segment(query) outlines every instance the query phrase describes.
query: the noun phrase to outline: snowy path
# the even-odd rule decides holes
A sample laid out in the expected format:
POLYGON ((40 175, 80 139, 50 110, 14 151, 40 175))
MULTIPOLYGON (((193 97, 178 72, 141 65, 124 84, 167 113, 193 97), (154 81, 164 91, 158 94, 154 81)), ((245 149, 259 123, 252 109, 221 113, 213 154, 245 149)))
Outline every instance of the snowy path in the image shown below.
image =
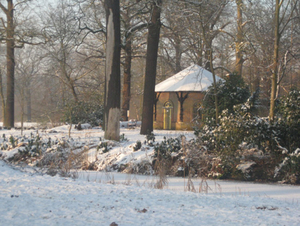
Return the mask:
POLYGON ((263 197, 239 195, 221 195, 217 193, 210 195, 188 192, 184 192, 168 190, 158 190, 135 186, 128 186, 121 184, 106 184, 93 181, 75 180, 57 177, 43 176, 18 171, 11 168, 0 160, 0 225, 108 225, 114 222, 120 226, 139 225, 232 225, 300 225, 300 204, 287 202, 263 197))

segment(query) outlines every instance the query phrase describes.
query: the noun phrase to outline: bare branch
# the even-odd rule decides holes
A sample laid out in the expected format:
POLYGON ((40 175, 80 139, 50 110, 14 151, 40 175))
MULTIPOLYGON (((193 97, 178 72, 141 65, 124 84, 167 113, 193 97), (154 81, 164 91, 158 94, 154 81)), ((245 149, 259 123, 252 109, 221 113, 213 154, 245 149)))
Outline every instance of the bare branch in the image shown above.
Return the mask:
MULTIPOLYGON (((296 3, 294 3, 293 8, 292 6, 291 12, 287 20, 286 21, 286 22, 283 26, 281 30, 280 32, 279 30, 279 35, 281 36, 284 31, 289 23, 293 18, 292 18, 294 10, 296 9, 296 3)), ((281 19, 280 25, 283 21, 284 17, 284 16, 286 12, 288 6, 287 6, 283 15, 281 19)), ((290 4, 290 1, 289 2, 290 4)))
POLYGON ((13 6, 16 7, 24 3, 26 3, 31 0, 25 0, 18 2, 13 6))
POLYGON ((235 36, 228 32, 222 29, 218 29, 220 30, 218 31, 228 35, 235 40, 235 36))
POLYGON ((0 7, 5 14, 9 13, 8 12, 7 8, 4 7, 2 3, 0 3, 0 7))
POLYGON ((135 31, 140 30, 148 26, 148 23, 144 23, 134 26, 127 31, 126 30, 125 36, 126 38, 132 35, 135 31))
POLYGON ((1 16, 1 22, 4 28, 6 29, 5 22, 3 18, 1 16))
POLYGON ((217 66, 219 67, 215 67, 214 70, 224 70, 228 72, 230 75, 232 72, 230 70, 222 66, 217 66))

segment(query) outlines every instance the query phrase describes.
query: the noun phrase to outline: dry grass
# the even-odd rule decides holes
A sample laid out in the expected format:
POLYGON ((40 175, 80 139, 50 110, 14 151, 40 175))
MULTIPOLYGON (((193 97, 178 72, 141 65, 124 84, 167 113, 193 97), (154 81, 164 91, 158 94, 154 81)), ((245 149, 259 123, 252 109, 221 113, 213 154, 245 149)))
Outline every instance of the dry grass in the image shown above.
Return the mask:
POLYGON ((106 183, 112 184, 115 185, 116 183, 114 177, 114 175, 113 174, 109 172, 105 172, 106 179, 106 183))
POLYGON ((198 191, 199 193, 203 193, 208 194, 209 191, 213 191, 208 184, 206 180, 207 179, 202 179, 200 183, 199 182, 199 187, 198 191))
POLYGON ((157 172, 157 180, 154 184, 153 187, 156 189, 162 189, 168 185, 168 182, 166 174, 167 169, 166 168, 166 162, 162 159, 158 160, 157 160, 155 164, 155 172, 157 172))
POLYGON ((88 163, 88 147, 84 147, 83 151, 78 151, 76 152, 72 150, 68 153, 59 153, 61 152, 49 153, 45 154, 43 158, 40 162, 39 165, 42 169, 46 169, 46 173, 52 176, 58 174, 63 177, 79 178, 78 177, 78 169, 80 169, 85 165, 88 163))
POLYGON ((197 192, 194 186, 194 182, 193 184, 190 174, 188 177, 187 185, 184 187, 184 191, 195 192, 196 193, 197 192))

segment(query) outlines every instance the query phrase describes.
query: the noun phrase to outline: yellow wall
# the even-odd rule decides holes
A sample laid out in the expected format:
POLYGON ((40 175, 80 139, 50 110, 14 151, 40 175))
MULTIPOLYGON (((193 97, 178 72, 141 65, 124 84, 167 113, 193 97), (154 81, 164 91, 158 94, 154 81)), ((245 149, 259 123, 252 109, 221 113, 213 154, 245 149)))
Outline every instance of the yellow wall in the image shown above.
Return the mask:
MULTIPOLYGON (((194 125, 192 121, 193 119, 193 107, 195 103, 198 103, 202 101, 204 97, 204 94, 199 92, 195 92, 189 93, 188 98, 184 101, 183 108, 184 109, 183 114, 183 122, 180 122, 180 104, 176 95, 176 93, 173 92, 169 93, 161 93, 159 97, 159 99, 156 106, 157 107, 156 116, 156 121, 154 117, 154 129, 164 129, 164 106, 167 101, 173 102, 173 106, 171 118, 171 129, 174 130, 192 130, 193 126, 194 125)), ((185 95, 186 93, 182 94, 185 95)))

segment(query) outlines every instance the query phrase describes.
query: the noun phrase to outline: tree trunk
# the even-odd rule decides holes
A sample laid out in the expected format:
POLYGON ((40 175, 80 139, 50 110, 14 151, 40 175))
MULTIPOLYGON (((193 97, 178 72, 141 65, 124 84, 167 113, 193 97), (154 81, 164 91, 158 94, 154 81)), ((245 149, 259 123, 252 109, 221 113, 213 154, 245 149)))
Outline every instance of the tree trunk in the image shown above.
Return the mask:
POLYGON ((216 115, 215 113, 216 118, 216 122, 218 125, 219 119, 219 111, 218 96, 217 83, 215 74, 213 66, 213 60, 212 45, 210 48, 210 55, 209 59, 210 63, 209 62, 210 68, 210 70, 213 76, 213 80, 214 94, 215 103, 215 107, 216 115))
POLYGON ((25 92, 23 88, 22 87, 20 91, 21 99, 20 97, 21 101, 21 135, 23 135, 24 118, 25 98, 25 92))
POLYGON ((2 72, 0 68, 0 93, 2 108, 2 118, 4 123, 5 117, 5 107, 6 109, 5 104, 5 99, 3 91, 3 87, 2 72))
POLYGON ((177 73, 181 71, 182 70, 181 67, 181 58, 182 54, 181 49, 181 43, 180 38, 177 38, 176 36, 175 41, 175 73, 177 73))
POLYGON ((28 86, 26 93, 27 93, 26 97, 27 109, 27 122, 31 122, 31 93, 30 86, 28 86))
POLYGON ((105 0, 104 3, 106 14, 106 27, 107 31, 106 44, 106 56, 105 97, 105 117, 104 115, 105 123, 105 139, 114 140, 119 140, 120 136, 120 84, 120 53, 121 49, 120 32, 120 9, 119 0, 105 0))
POLYGON ((125 50, 125 56, 124 73, 124 77, 122 95, 122 111, 121 116, 123 121, 128 121, 128 117, 127 112, 129 110, 130 104, 130 98, 131 92, 130 94, 131 82, 131 70, 132 52, 131 39, 129 36, 127 40, 126 39, 125 50))
POLYGON ((280 36, 279 29, 280 21, 279 23, 280 9, 281 4, 280 6, 279 0, 276 0, 275 17, 275 37, 274 48, 273 67, 273 71, 271 79, 271 90, 270 105, 269 120, 272 121, 273 121, 275 112, 275 102, 277 90, 277 84, 278 68, 279 48, 280 36))
POLYGON ((213 76, 214 97, 215 103, 215 108, 216 114, 215 112, 216 119, 216 123, 218 123, 219 117, 219 109, 218 98, 217 93, 218 95, 217 87, 217 83, 213 65, 213 56, 212 43, 213 39, 210 37, 206 37, 207 28, 204 26, 202 26, 202 30, 203 38, 205 46, 205 58, 207 61, 205 65, 205 69, 211 72, 213 76))
POLYGON ((62 81, 67 85, 65 86, 69 87, 74 98, 75 102, 79 102, 78 96, 75 89, 75 81, 71 78, 71 74, 68 73, 67 66, 67 56, 68 58, 65 48, 66 48, 64 43, 63 40, 61 40, 60 45, 62 52, 62 59, 60 60, 60 64, 62 76, 62 81))
POLYGON ((242 52, 243 36, 243 28, 242 11, 243 1, 241 0, 236 0, 237 10, 237 34, 235 46, 235 52, 236 58, 235 67, 235 71, 238 75, 242 76, 242 69, 244 61, 242 52))
POLYGON ((161 25, 160 18, 162 0, 153 1, 153 6, 152 10, 151 21, 148 28, 147 46, 146 65, 145 75, 144 92, 143 105, 142 120, 141 131, 140 133, 145 135, 153 131, 153 106, 155 102, 155 92, 156 70, 157 64, 158 50, 160 30, 161 25))
POLYGON ((10 128, 14 127, 14 73, 15 65, 14 50, 15 46, 14 39, 14 31, 13 12, 14 8, 13 5, 13 1, 11 0, 7 0, 8 6, 6 13, 7 21, 7 26, 6 31, 7 37, 6 41, 7 53, 6 57, 7 63, 7 94, 6 99, 7 97, 6 104, 5 113, 4 126, 10 128))

